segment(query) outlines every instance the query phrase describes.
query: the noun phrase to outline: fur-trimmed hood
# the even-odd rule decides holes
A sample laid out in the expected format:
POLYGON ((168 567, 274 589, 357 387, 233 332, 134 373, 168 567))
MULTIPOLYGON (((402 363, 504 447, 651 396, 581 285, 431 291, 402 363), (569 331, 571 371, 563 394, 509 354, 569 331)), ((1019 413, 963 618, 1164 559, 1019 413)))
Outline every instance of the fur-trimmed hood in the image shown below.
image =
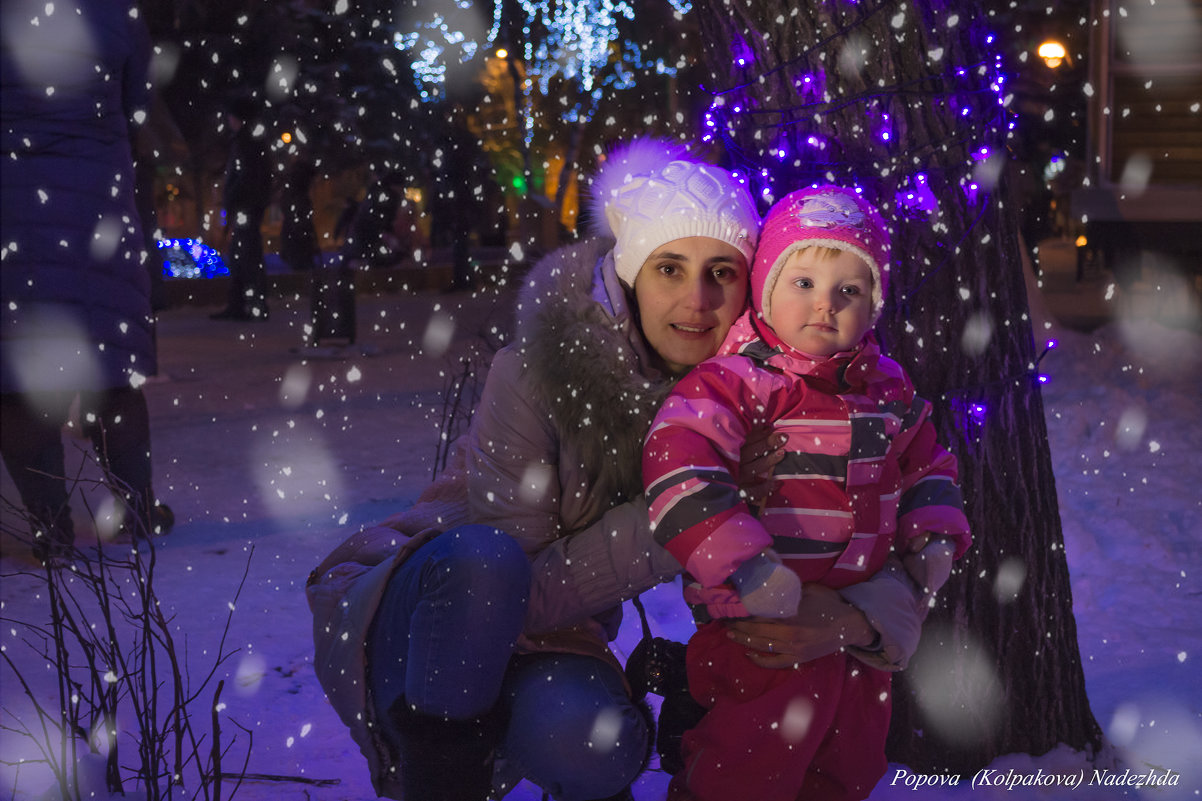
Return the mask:
POLYGON ((542 259, 528 274, 518 300, 516 343, 526 352, 529 375, 540 403, 550 412, 566 447, 578 455, 599 497, 617 503, 642 494, 640 465, 643 440, 654 416, 676 379, 654 367, 630 300, 614 271, 611 239, 594 238, 561 248, 542 259))

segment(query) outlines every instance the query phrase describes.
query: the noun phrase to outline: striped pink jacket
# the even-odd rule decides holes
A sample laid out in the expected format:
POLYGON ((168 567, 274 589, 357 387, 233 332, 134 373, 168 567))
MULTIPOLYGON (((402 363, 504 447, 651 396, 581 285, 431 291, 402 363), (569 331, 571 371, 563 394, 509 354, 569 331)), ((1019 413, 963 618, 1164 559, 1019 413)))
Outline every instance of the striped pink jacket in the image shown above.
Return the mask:
POLYGON ((681 563, 694 582, 686 581, 685 596, 699 619, 748 615, 727 578, 742 562, 771 545, 802 580, 839 588, 865 580, 880 569, 893 546, 930 531, 954 540, 958 557, 972 542, 957 483, 956 459, 936 442, 929 404, 918 396, 901 366, 884 356, 871 336, 856 353, 813 362, 757 339, 699 365, 677 384, 652 425, 644 450, 644 480, 655 536, 681 563), (786 456, 774 469, 775 487, 761 509, 754 510, 741 498, 736 479, 740 450, 751 432, 771 428, 787 435, 786 456))

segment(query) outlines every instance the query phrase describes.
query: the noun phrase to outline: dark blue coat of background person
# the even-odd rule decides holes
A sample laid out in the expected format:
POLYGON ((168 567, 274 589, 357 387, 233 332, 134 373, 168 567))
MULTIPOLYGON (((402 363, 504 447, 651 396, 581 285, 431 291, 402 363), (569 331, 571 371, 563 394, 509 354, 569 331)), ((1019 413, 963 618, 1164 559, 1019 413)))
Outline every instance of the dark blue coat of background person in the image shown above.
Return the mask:
POLYGON ((145 240, 136 207, 131 128, 143 119, 148 105, 149 36, 134 6, 121 0, 5 0, 0 15, 0 141, 3 159, 0 204, 0 355, 0 389, 3 417, 0 449, 27 510, 46 525, 35 529, 34 550, 43 554, 74 541, 64 481, 61 430, 75 397, 81 400, 81 419, 116 481, 127 486, 126 503, 151 529, 169 526, 151 491, 149 422, 141 384, 157 371, 145 240))

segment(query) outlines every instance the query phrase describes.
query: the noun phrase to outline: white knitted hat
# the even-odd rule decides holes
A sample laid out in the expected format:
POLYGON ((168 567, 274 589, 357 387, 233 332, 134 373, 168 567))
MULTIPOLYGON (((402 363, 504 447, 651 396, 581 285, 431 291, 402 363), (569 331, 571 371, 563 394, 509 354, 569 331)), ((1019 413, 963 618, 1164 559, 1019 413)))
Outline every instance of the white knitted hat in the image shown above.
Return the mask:
POLYGON ((702 236, 725 242, 742 252, 750 264, 753 256, 760 220, 748 191, 731 173, 719 167, 682 158, 683 148, 655 140, 635 140, 621 150, 611 154, 593 181, 594 211, 601 211, 616 242, 613 252, 617 275, 627 286, 632 286, 643 264, 654 250, 665 243, 685 237, 702 236))

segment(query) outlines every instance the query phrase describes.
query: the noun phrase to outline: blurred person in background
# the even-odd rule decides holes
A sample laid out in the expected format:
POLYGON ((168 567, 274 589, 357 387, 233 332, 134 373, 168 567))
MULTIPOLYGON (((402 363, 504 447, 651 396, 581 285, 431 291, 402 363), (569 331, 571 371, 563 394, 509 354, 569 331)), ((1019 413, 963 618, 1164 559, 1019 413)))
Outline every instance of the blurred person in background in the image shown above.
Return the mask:
POLYGON ((281 258, 293 271, 309 271, 319 264, 321 258, 314 226, 314 210, 309 190, 316 175, 316 167, 311 161, 301 158, 293 162, 285 173, 279 201, 283 214, 279 249, 281 258))
POLYGON ((211 315, 212 319, 244 321, 266 321, 269 315, 266 297, 267 281, 264 260, 261 224, 272 196, 272 173, 265 126, 256 120, 258 102, 248 95, 236 97, 226 118, 233 137, 226 174, 223 198, 230 278, 227 307, 211 315))
POLYGON ((125 505, 118 534, 166 533, 173 521, 169 508, 156 503, 152 482, 149 416, 141 385, 157 371, 145 243, 136 206, 131 128, 143 121, 149 98, 147 75, 150 39, 132 3, 96 0, 73 0, 51 4, 5 0, 0 32, 0 133, 4 162, 0 214, 0 420, 0 452, 32 522, 34 554, 43 560, 63 554, 74 543, 74 529, 68 502, 61 431, 78 397, 80 423, 125 505))

